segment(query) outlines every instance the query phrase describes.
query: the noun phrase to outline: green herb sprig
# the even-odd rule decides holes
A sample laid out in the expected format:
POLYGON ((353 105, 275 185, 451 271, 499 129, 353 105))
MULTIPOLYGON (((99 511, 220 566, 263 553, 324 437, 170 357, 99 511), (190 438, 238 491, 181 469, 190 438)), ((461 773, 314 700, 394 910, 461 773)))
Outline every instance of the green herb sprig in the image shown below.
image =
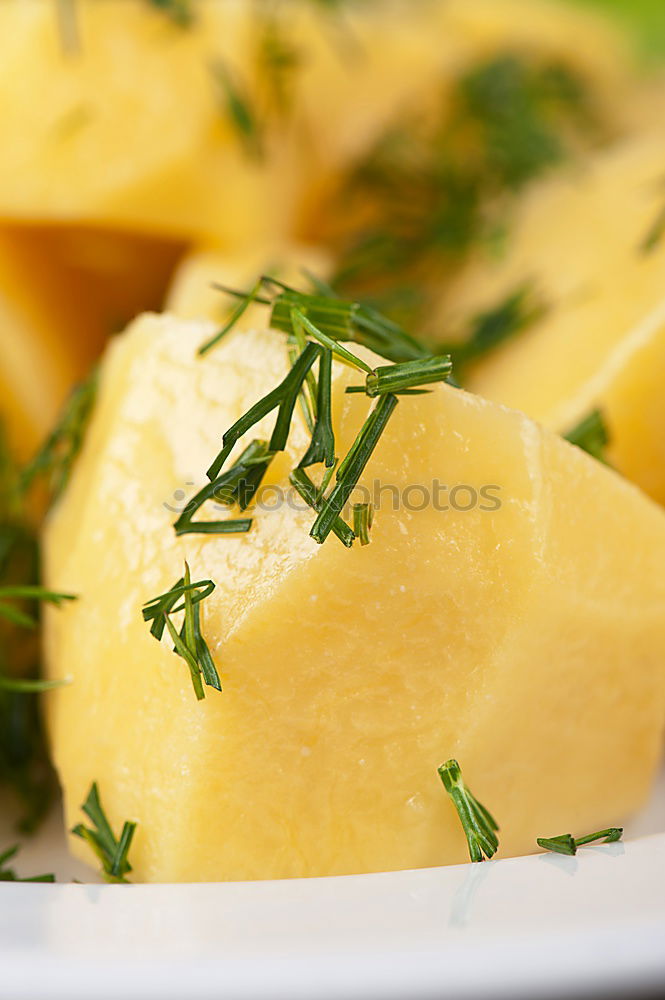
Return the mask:
MULTIPOLYGON (((308 320, 320 334, 335 342, 346 341, 359 343, 383 357, 396 362, 412 360, 428 356, 428 350, 397 324, 369 306, 341 299, 327 291, 324 283, 318 282, 316 295, 300 291, 268 275, 263 275, 259 281, 259 290, 255 286, 246 293, 215 283, 213 287, 240 300, 243 310, 253 302, 270 307, 269 326, 294 336, 294 309, 308 320)), ((207 351, 210 345, 205 343, 199 351, 207 351)))
POLYGON ((536 297, 530 285, 523 285, 507 296, 494 307, 483 311, 472 319, 468 336, 460 344, 447 344, 439 349, 443 352, 451 355, 456 373, 490 353, 515 335, 533 324, 543 316, 546 310, 545 304, 536 297))
POLYGON ((47 603, 59 608, 66 602, 77 601, 77 596, 73 594, 56 592, 37 585, 6 585, 0 587, 0 616, 14 624, 25 628, 32 629, 37 628, 38 622, 36 618, 9 602, 16 600, 26 600, 47 603))
POLYGON ((373 506, 369 503, 353 504, 353 530, 361 545, 366 547, 370 542, 370 534, 373 521, 373 506))
POLYGON ((537 838, 537 844, 545 850, 564 855, 573 856, 577 853, 577 849, 583 846, 595 843, 611 843, 619 841, 623 834, 623 828, 609 828, 578 838, 574 838, 569 833, 550 838, 537 838))
MULTIPOLYGON (((216 496, 243 508, 253 498, 274 454, 285 450, 296 404, 299 400, 311 436, 309 445, 291 477, 291 483, 318 515, 309 534, 321 545, 332 531, 347 546, 351 545, 356 534, 340 517, 396 406, 398 395, 424 392, 423 386, 451 379, 451 357, 427 355, 423 347, 396 324, 361 304, 337 299, 325 283, 312 278, 315 294, 300 291, 264 274, 248 292, 240 292, 218 285, 214 286, 240 300, 219 335, 203 344, 199 353, 206 353, 232 329, 252 302, 270 307, 270 326, 286 333, 291 367, 282 382, 251 407, 223 435, 222 448, 206 472, 210 482, 194 496, 175 523, 176 534, 191 531, 215 532, 219 526, 240 522, 192 522, 192 516, 204 503, 216 496), (365 375, 365 385, 348 389, 378 400, 344 459, 337 465, 332 417, 332 365, 333 357, 365 375), (222 471, 235 445, 254 426, 275 409, 277 414, 270 442, 253 442, 230 469, 222 471), (394 363, 373 369, 341 341, 357 342, 370 347, 394 363), (317 489, 303 469, 323 463, 327 471, 322 489, 317 489), (334 468, 335 483, 330 493, 325 493, 334 468), (249 453, 255 465, 253 473, 247 466, 249 453)), ((363 544, 367 544, 370 516, 363 514, 358 522, 363 544)))
POLYGON ((192 4, 192 0, 145 0, 149 5, 166 15, 174 24, 183 29, 191 27, 195 20, 194 12, 192 4))
POLYGON ((438 773, 444 786, 456 809, 466 836, 471 862, 482 862, 484 858, 491 859, 498 849, 497 832, 499 828, 497 822, 489 812, 475 797, 467 787, 462 777, 460 767, 456 760, 450 759, 438 768, 438 773))
POLYGON ((7 863, 15 858, 20 849, 18 845, 15 845, 0 853, 0 882, 42 883, 55 883, 55 878, 54 874, 45 874, 24 878, 19 877, 13 868, 8 867, 7 863))
POLYGON ((239 78, 237 73, 233 73, 223 61, 217 60, 211 67, 213 78, 218 88, 221 103, 226 117, 235 131, 249 159, 256 161, 262 160, 264 152, 263 126, 248 89, 239 78))
POLYGON ((152 623, 150 632, 160 642, 166 627, 174 644, 174 652, 187 662, 197 701, 205 697, 203 682, 218 691, 222 690, 221 682, 209 649, 201 633, 200 614, 200 604, 215 590, 215 585, 210 579, 192 582, 189 565, 185 562, 185 573, 169 591, 147 602, 142 611, 144 621, 152 623), (184 620, 179 632, 171 620, 170 616, 184 610, 184 620))
POLYGON ((128 883, 126 876, 132 869, 128 856, 134 834, 137 826, 136 822, 125 821, 120 837, 116 838, 102 807, 97 783, 93 782, 86 800, 81 809, 93 824, 92 828, 79 823, 71 830, 72 834, 84 840, 94 851, 102 865, 102 873, 106 881, 112 883, 128 883))
POLYGON ((580 448, 604 464, 608 464, 605 451, 610 443, 610 437, 603 413, 600 409, 596 408, 580 420, 576 426, 563 435, 566 440, 580 448))
POLYGON ((97 372, 93 371, 89 378, 74 389, 66 403, 55 427, 35 456, 23 470, 19 483, 20 490, 26 494, 37 478, 44 478, 49 488, 53 500, 57 499, 64 489, 69 479, 73 465, 82 445, 97 393, 97 372))

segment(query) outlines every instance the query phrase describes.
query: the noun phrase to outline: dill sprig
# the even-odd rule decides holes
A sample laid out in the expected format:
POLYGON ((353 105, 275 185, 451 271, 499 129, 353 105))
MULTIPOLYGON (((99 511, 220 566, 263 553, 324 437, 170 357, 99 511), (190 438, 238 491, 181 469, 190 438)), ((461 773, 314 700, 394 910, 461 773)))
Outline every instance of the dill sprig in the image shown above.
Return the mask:
POLYGON ((604 464, 608 464, 605 451, 610 442, 610 435, 601 410, 596 408, 579 421, 576 426, 563 435, 566 440, 580 448, 604 464))
POLYGON ((647 256, 655 251, 660 245, 665 234, 665 204, 658 211, 654 219, 640 243, 638 248, 640 253, 647 256))
POLYGON ((471 862, 480 862, 492 858, 498 848, 497 832, 499 828, 497 822, 489 812, 475 797, 467 787, 462 777, 460 767, 456 760, 450 759, 438 768, 440 778, 456 809, 466 836, 471 862))
POLYGON ((150 633, 160 642, 166 627, 174 644, 174 652, 185 660, 189 668, 193 687, 198 701, 205 697, 203 682, 218 691, 222 690, 220 679, 209 649, 201 633, 200 614, 200 603, 214 591, 216 585, 210 580, 192 582, 189 567, 186 561, 184 574, 169 591, 147 602, 142 611, 144 622, 152 621, 150 633), (184 619, 179 632, 171 619, 171 615, 184 611, 184 619))
POLYGON ((240 80, 237 73, 231 71, 223 61, 217 60, 211 67, 213 78, 218 88, 224 113, 243 146, 248 157, 256 161, 263 159, 263 126, 248 89, 240 80))
MULTIPOLYGON (((192 515, 201 505, 221 492, 231 502, 239 502, 239 482, 246 486, 246 450, 227 472, 222 471, 235 445, 257 423, 274 410, 278 410, 272 435, 256 463, 261 466, 250 484, 248 495, 251 500, 274 453, 285 450, 295 407, 299 399, 311 437, 309 445, 290 481, 317 514, 310 534, 319 545, 333 532, 348 546, 356 535, 340 517, 397 404, 397 395, 423 392, 422 386, 451 379, 451 357, 428 355, 420 344, 393 322, 363 305, 338 299, 323 281, 311 279, 317 295, 299 291, 278 280, 265 275, 246 293, 215 286, 241 300, 221 333, 226 335, 251 302, 270 306, 270 327, 286 333, 291 367, 281 382, 248 410, 223 435, 222 448, 207 471, 210 483, 201 489, 175 523, 176 533, 192 530, 215 530, 204 522, 191 522, 192 515), (332 417, 332 362, 334 358, 365 375, 365 385, 346 390, 365 392, 369 397, 378 399, 345 458, 337 465, 332 417), (356 342, 372 349, 394 364, 373 368, 340 341, 356 342), (322 463, 331 475, 324 477, 324 487, 318 491, 303 469, 322 463), (336 480, 331 492, 326 491, 334 469, 336 480), (312 371, 318 360, 317 378, 312 371)), ((367 544, 369 520, 363 514, 361 544, 367 544)), ((214 342, 208 341, 201 350, 208 351, 214 342)))
POLYGON ((369 306, 353 301, 346 301, 326 292, 324 283, 318 283, 316 295, 300 291, 268 275, 263 275, 259 281, 259 291, 255 287, 246 293, 217 284, 212 287, 238 299, 244 307, 254 302, 270 307, 269 327, 295 336, 294 316, 304 316, 316 329, 320 336, 336 343, 343 341, 359 343, 385 358, 395 362, 406 361, 427 356, 428 350, 397 324, 369 306))
POLYGON ((89 377, 72 391, 55 426, 40 449, 22 472, 19 485, 22 492, 27 492, 37 478, 42 477, 46 480, 53 500, 57 499, 66 486, 76 458, 81 448, 96 396, 97 386, 97 373, 95 369, 89 377))
POLYGON ((329 495, 322 499, 320 510, 310 532, 311 537, 320 544, 324 542, 349 499, 384 430, 398 402, 397 396, 389 393, 380 397, 369 415, 346 456, 336 470, 336 483, 329 495))
POLYGON ((545 314, 545 305, 534 294, 530 285, 522 285, 495 306, 478 314, 471 320, 469 335, 460 343, 447 345, 439 349, 443 352, 450 354, 457 372, 491 352, 515 335, 530 326, 545 314))
POLYGON ((195 19, 192 0, 145 0, 149 5, 165 14, 173 23, 179 27, 184 29, 189 27, 193 24, 195 19))
POLYGON ((579 847, 595 843, 611 843, 619 841, 623 834, 623 828, 609 828, 578 838, 574 838, 569 834, 560 835, 550 838, 537 838, 537 844, 545 850, 563 855, 572 856, 576 854, 579 847))
MULTIPOLYGON (((318 513, 322 510, 323 502, 322 491, 318 489, 302 467, 293 470, 290 475, 290 481, 301 497, 310 507, 318 513)), ((354 530, 338 515, 333 522, 331 530, 346 547, 352 547, 355 537, 354 530)))
POLYGON ((0 587, 0 616, 18 626, 31 629, 37 627, 38 622, 35 617, 7 602, 15 600, 25 600, 49 603, 59 608, 63 603, 76 600, 76 595, 51 591, 38 585, 6 585, 0 587))
POLYGON ((213 500, 226 506, 237 504, 242 511, 249 506, 274 455, 265 441, 256 439, 244 450, 230 469, 214 478, 192 497, 174 524, 176 535, 191 534, 230 534, 245 533, 251 529, 252 518, 240 518, 210 521, 192 521, 194 514, 207 502, 213 500))
POLYGON ((116 838, 102 807, 97 783, 93 782, 86 800, 81 809, 92 822, 92 828, 79 823, 70 832, 88 843, 101 862, 103 875, 106 881, 112 883, 128 883, 126 876, 133 869, 128 859, 128 854, 137 825, 135 822, 125 821, 120 837, 116 838))
POLYGON ((373 505, 369 503, 353 504, 353 527, 354 533, 363 547, 370 543, 370 533, 373 521, 373 516, 374 512, 373 505))
POLYGON ((393 310, 392 297, 395 287, 423 289, 420 299, 402 303, 408 323, 428 317, 427 309, 440 299, 442 274, 502 228, 516 192, 557 164, 579 146, 598 142, 600 127, 584 81, 573 69, 557 61, 529 59, 511 51, 482 61, 460 76, 441 104, 437 115, 419 115, 412 110, 405 119, 392 121, 375 146, 357 163, 341 187, 330 214, 334 219, 328 241, 334 246, 339 264, 331 284, 340 294, 360 297, 393 310), (358 205, 364 225, 358 227, 353 206, 358 205))
POLYGON ((18 845, 14 845, 3 852, 0 852, 0 882, 42 883, 55 883, 55 878, 54 874, 45 874, 24 878, 18 876, 13 868, 8 867, 7 863, 15 858, 20 849, 18 845))

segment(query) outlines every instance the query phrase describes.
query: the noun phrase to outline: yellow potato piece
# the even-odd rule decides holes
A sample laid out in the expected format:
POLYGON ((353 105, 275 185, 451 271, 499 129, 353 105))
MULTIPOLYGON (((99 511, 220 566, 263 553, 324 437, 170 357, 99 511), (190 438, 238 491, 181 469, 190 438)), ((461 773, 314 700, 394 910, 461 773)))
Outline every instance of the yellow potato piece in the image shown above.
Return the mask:
MULTIPOLYGON (((0 143, 4 151, 0 164, 0 217, 73 221, 185 237, 211 237, 232 243, 253 240, 272 230, 279 231, 289 213, 288 172, 279 198, 275 198, 267 166, 249 153, 227 109, 223 88, 216 82, 215 69, 222 63, 244 88, 243 68, 247 53, 248 5, 242 0, 196 4, 196 23, 185 30, 147 2, 111 3, 81 0, 71 7, 78 22, 79 50, 67 52, 59 34, 55 3, 0 4, 0 143)), ((277 172, 281 169, 280 151, 269 157, 277 172)))
MULTIPOLYGON (((52 514, 44 542, 48 585, 80 594, 80 601, 47 616, 46 649, 49 677, 73 676, 73 684, 46 695, 46 707, 54 758, 64 788, 67 822, 71 827, 94 779, 114 826, 131 817, 139 822, 131 857, 137 881, 254 879, 364 872, 462 862, 467 856, 462 829, 435 771, 442 760, 456 755, 473 792, 498 816, 503 855, 532 851, 536 835, 588 831, 619 821, 644 800, 660 751, 665 717, 665 516, 629 483, 522 415, 445 385, 420 398, 402 397, 362 481, 384 487, 369 546, 346 549, 332 536, 320 547, 308 535, 313 513, 288 502, 275 507, 276 492, 307 443, 304 428, 296 419, 287 452, 276 461, 250 533, 240 536, 174 536, 174 511, 201 481, 228 425, 281 378, 286 370, 284 339, 274 332, 235 332, 202 362, 195 353, 215 325, 150 315, 139 319, 107 352, 97 410, 68 490, 52 514), (218 587, 202 608, 202 625, 225 688, 197 703, 185 663, 149 634, 140 607, 175 583, 187 558, 194 579, 211 578, 218 587), (435 503, 424 506, 420 486, 431 490, 435 479, 448 486, 435 503), (493 485, 498 504, 469 492, 493 485), (392 510, 390 486, 401 491, 402 509, 392 510)), ((342 392, 358 375, 340 367, 334 382, 338 454, 344 454, 369 408, 367 398, 342 392)), ((87 847, 76 841, 74 851, 91 861, 87 847)))
POLYGON ((90 357, 90 332, 94 327, 91 310, 80 300, 73 309, 71 292, 62 269, 53 262, 40 246, 24 234, 0 234, 0 402, 0 417, 6 426, 12 449, 21 460, 29 457, 51 428, 70 388, 86 372, 86 362, 90 357))
POLYGON ((477 260, 460 276, 446 297, 438 328, 459 327, 472 314, 497 303, 527 281, 549 306, 542 319, 486 355, 471 371, 466 383, 473 391, 521 410, 555 430, 566 432, 597 405, 604 412, 611 439, 608 458, 620 471, 661 502, 665 502, 665 411, 660 376, 665 366, 665 239, 656 241, 651 251, 643 246, 665 208, 665 142, 659 137, 627 142, 580 168, 531 190, 513 221, 506 255, 501 261, 477 260))

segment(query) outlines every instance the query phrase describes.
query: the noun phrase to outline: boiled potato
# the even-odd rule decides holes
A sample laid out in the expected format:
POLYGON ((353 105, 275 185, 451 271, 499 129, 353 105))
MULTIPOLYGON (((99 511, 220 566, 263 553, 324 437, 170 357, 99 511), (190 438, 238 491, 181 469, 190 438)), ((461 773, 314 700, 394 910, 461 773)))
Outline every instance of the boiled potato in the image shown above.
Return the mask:
POLYGON ((659 377, 665 363, 665 239, 658 238, 658 222, 665 209, 665 140, 650 137, 625 142, 589 163, 535 188, 525 199, 514 222, 503 261, 476 260, 459 278, 446 298, 438 328, 461 327, 470 314, 500 301, 526 281, 547 305, 543 318, 483 357, 470 373, 466 383, 474 391, 517 408, 558 431, 566 432, 597 406, 603 411, 610 435, 609 459, 620 471, 661 502, 665 502, 665 408, 659 377))
MULTIPOLYGON (((222 242, 243 243, 280 230, 290 212, 288 171, 277 199, 268 166, 247 149, 236 121, 228 111, 227 78, 234 77, 235 90, 244 85, 248 24, 247 4, 239 0, 197 5, 196 22, 187 29, 175 25, 165 13, 142 1, 117 4, 82 0, 74 6, 80 40, 78 51, 67 51, 59 34, 54 4, 0 4, 0 142, 4 151, 0 168, 0 217, 77 222, 182 237, 212 236, 222 242)), ((278 174, 283 166, 279 149, 270 161, 278 174)))
MULTIPOLYGON (((665 719, 665 515, 630 483, 522 415, 448 386, 400 401, 365 473, 364 486, 383 488, 369 546, 346 549, 332 536, 320 547, 308 535, 313 512, 276 499, 308 438, 296 418, 286 453, 275 461, 250 533, 240 536, 174 536, 173 520, 220 446, 222 431, 285 375, 285 340, 275 332, 234 332, 203 361, 196 351, 216 325, 148 314, 112 343, 104 363, 98 404, 74 475, 45 531, 46 581, 53 587, 80 594, 79 601, 48 616, 45 648, 50 678, 72 675, 75 682, 46 696, 47 719, 70 827, 95 779, 114 828, 130 817, 140 823, 132 849, 133 879, 152 881, 255 879, 368 872, 461 862, 467 857, 462 829, 435 771, 442 760, 455 755, 476 794, 501 823, 501 852, 507 856, 535 850, 535 837, 571 829, 585 831, 615 823, 643 802, 660 753, 665 719), (142 604, 173 586, 188 559, 194 579, 212 578, 217 588, 202 606, 202 627, 221 674, 223 688, 197 703, 185 663, 151 636, 141 614, 142 604), (395 488, 402 508, 392 509, 395 488)), ((368 410, 367 398, 342 392, 358 375, 335 365, 334 400, 338 454, 345 454, 368 410)), ((76 841, 73 848, 91 862, 88 848, 76 841)))
POLYGON ((99 342, 94 335, 96 326, 92 310, 85 300, 71 295, 82 289, 70 286, 62 267, 53 262, 45 248, 21 233, 0 234, 0 352, 2 359, 0 370, 0 417, 5 424, 12 449, 19 458, 26 459, 31 455, 51 428, 70 389, 77 379, 83 376, 99 342))

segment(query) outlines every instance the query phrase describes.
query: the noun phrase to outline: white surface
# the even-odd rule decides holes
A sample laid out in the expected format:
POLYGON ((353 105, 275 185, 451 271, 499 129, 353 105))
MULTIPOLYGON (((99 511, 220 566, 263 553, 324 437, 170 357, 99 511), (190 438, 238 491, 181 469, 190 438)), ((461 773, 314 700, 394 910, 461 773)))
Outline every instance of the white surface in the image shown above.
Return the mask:
MULTIPOLYGON (((642 989, 665 990, 665 831, 614 845, 583 849, 575 859, 541 855, 482 864, 377 875, 293 881, 165 886, 36 885, 0 884, 0 997, 15 1000, 49 998, 100 1000, 123 998, 182 1000, 270 998, 281 1000, 419 1000, 432 997, 475 998, 638 995, 642 989)), ((57 815, 41 840, 24 851, 22 870, 34 872, 45 855, 56 859, 62 875, 82 874, 57 845, 59 822, 57 815)), ((633 825, 634 831, 665 830, 665 798, 662 781, 651 805, 633 825)))

